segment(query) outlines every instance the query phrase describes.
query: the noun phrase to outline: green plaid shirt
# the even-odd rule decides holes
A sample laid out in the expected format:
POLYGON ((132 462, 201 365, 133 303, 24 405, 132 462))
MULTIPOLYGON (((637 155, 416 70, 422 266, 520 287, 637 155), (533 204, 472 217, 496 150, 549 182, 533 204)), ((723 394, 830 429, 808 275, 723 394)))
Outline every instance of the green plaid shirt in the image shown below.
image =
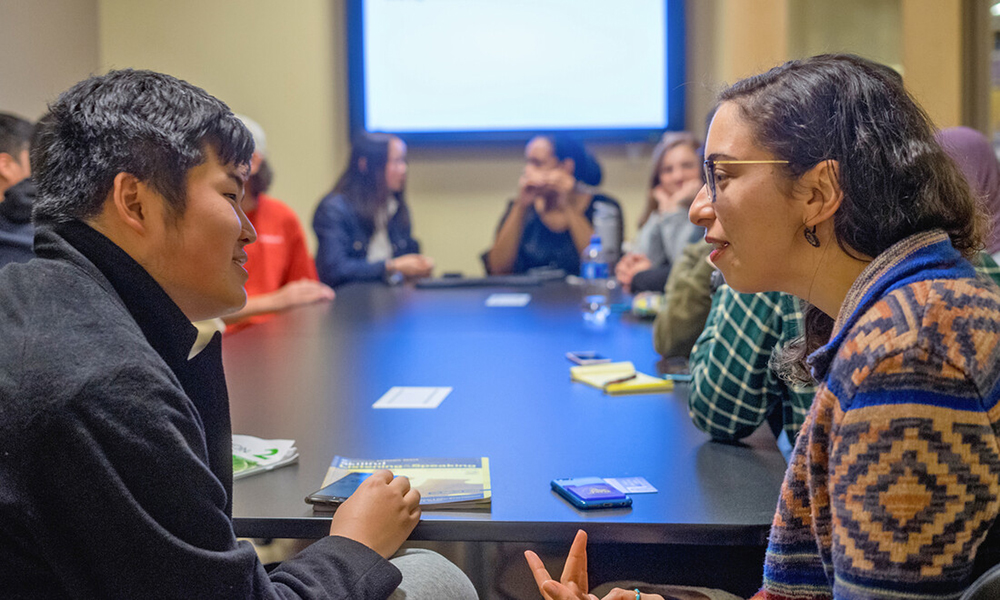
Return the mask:
POLYGON ((770 413, 780 407, 784 427, 792 440, 804 421, 815 392, 815 386, 793 386, 780 379, 768 366, 773 348, 801 336, 803 318, 798 299, 779 292, 740 294, 723 284, 715 293, 707 322, 692 351, 689 364, 692 377, 688 401, 690 415, 696 425, 716 439, 735 440, 748 436, 762 424, 770 413))
MULTIPOLYGON (((689 413, 695 424, 716 439, 735 440, 748 436, 765 421, 772 410, 781 410, 783 427, 792 441, 801 427, 815 394, 815 387, 791 385, 780 378, 767 367, 773 349, 802 335, 803 318, 798 298, 779 292, 740 294, 723 284, 715 293, 705 328, 697 340, 690 356, 689 366, 692 378, 688 399, 689 413)), ((975 265, 978 272, 1000 285, 1000 267, 988 254, 980 253, 981 263, 975 265)))

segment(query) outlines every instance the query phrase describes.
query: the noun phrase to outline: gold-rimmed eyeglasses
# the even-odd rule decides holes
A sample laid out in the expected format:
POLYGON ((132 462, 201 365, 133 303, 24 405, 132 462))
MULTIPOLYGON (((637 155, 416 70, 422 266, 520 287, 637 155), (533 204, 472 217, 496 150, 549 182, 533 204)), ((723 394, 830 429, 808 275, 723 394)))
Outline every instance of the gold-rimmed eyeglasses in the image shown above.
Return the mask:
POLYGON ((716 184, 715 165, 720 164, 787 164, 791 161, 785 160, 722 160, 706 159, 703 164, 704 168, 705 179, 708 185, 710 197, 710 201, 714 203, 716 199, 716 184))

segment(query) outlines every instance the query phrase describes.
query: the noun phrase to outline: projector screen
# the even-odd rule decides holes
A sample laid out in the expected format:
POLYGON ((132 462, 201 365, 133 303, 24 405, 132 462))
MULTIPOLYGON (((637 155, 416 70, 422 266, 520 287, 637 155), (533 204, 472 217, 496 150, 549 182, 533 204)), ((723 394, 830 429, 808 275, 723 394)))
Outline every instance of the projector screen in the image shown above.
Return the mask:
POLYGON ((584 138, 647 139, 667 129, 683 129, 683 80, 684 76, 683 3, 678 0, 463 0, 347 0, 350 104, 352 132, 390 132, 412 141, 522 140, 534 132, 570 131, 584 138))

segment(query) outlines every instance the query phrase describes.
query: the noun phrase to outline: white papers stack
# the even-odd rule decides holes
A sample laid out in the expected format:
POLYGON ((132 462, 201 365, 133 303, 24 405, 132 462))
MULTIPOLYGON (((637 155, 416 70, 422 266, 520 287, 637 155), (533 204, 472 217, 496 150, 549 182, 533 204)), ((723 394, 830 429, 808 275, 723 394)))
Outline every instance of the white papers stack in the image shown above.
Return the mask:
POLYGON ((267 440, 251 436, 234 434, 232 438, 233 456, 233 478, 236 479, 266 471, 295 462, 299 456, 294 440, 277 439, 267 440))

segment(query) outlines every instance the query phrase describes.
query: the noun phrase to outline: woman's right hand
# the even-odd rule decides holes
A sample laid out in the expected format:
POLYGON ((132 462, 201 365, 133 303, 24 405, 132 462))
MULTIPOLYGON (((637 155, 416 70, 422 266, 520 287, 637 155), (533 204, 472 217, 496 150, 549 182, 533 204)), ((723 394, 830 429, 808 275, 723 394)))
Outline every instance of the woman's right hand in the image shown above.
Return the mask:
POLYGON ((540 558, 530 550, 525 552, 525 556, 539 590, 545 600, 597 600, 596 596, 589 594, 589 587, 587 571, 587 555, 586 551, 587 535, 585 531, 579 529, 570 548, 560 581, 556 581, 551 577, 540 558))
POLYGON ((419 254, 406 254, 392 259, 386 263, 386 269, 392 272, 398 272, 408 278, 425 277, 430 275, 434 266, 433 260, 429 257, 419 254))
POLYGON ((421 512, 419 505, 420 493, 411 487, 407 477, 393 477, 391 471, 379 470, 366 479, 358 488, 337 510, 331 523, 330 534, 352 539, 370 548, 387 559, 393 555, 407 538, 420 520, 421 512))

